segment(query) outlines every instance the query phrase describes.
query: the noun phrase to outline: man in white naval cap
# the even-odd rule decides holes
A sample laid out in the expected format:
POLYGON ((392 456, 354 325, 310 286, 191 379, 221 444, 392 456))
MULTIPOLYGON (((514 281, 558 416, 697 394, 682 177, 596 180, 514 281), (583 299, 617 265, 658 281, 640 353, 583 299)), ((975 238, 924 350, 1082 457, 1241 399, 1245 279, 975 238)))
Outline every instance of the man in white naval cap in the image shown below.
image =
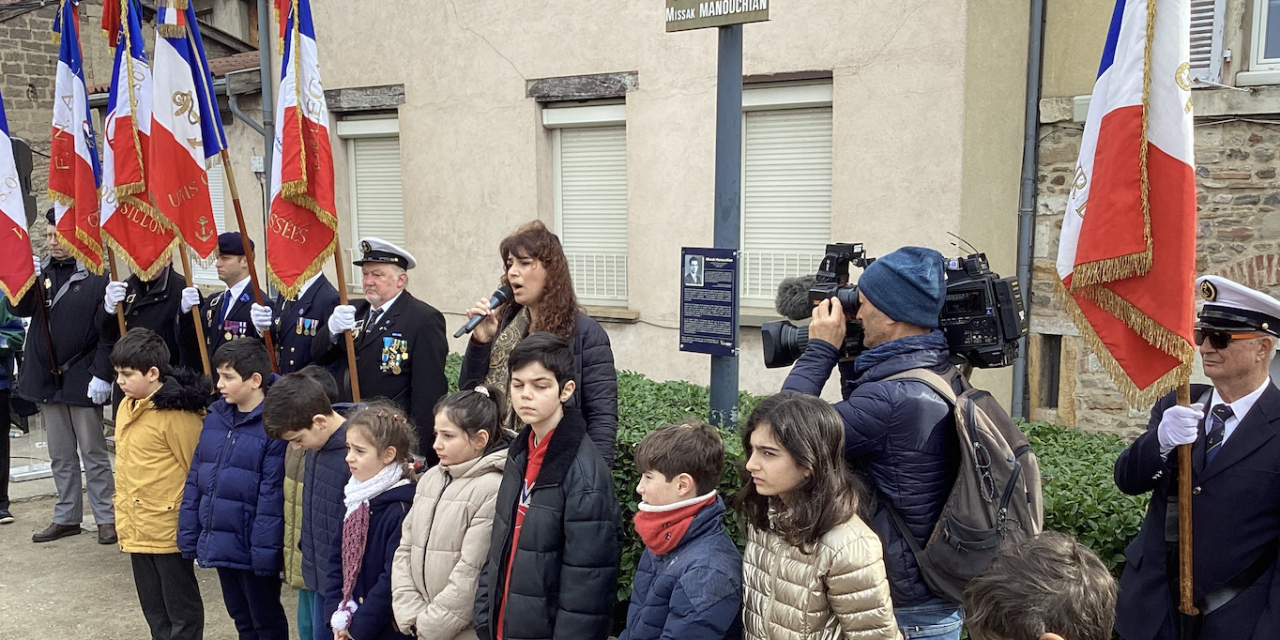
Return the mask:
MULTIPOLYGON (((369 237, 361 240, 362 257, 353 263, 362 268, 362 283, 365 299, 353 305, 338 305, 311 344, 315 363, 325 366, 337 363, 346 368, 346 348, 342 332, 349 329, 354 333, 359 385, 363 401, 384 396, 400 405, 415 424, 419 438, 419 452, 432 465, 439 461, 432 447, 434 440, 434 405, 448 390, 444 369, 448 348, 444 317, 437 309, 413 297, 407 290, 408 271, 416 266, 416 261, 410 253, 392 243, 369 237)), ((351 399, 349 377, 340 376, 344 401, 351 399)))
POLYGON ((1218 276, 1202 276, 1196 283, 1204 303, 1195 328, 1195 341, 1203 360, 1203 371, 1214 385, 1191 385, 1191 407, 1178 407, 1172 393, 1155 404, 1146 432, 1121 454, 1114 469, 1117 488, 1131 495, 1152 494, 1142 529, 1124 553, 1128 561, 1120 583, 1115 630, 1126 640, 1177 640, 1183 622, 1199 628, 1200 640, 1268 640, 1280 637, 1280 601, 1270 602, 1280 530, 1280 394, 1268 374, 1280 334, 1280 303, 1272 297, 1218 276), (1177 499, 1178 473, 1192 474, 1193 579, 1195 603, 1201 615, 1188 621, 1178 611, 1177 499), (1191 470, 1178 469, 1175 446, 1193 444, 1191 470))

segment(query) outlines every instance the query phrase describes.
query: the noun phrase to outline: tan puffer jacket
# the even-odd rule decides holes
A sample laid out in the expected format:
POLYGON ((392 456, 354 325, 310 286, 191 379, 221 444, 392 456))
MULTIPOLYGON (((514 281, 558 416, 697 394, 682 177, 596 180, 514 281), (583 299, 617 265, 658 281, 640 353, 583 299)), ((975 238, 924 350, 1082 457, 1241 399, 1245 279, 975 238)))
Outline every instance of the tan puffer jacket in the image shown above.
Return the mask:
POLYGON ((430 470, 419 480, 412 508, 404 521, 402 537, 394 558, 391 577, 393 608, 397 625, 402 633, 410 634, 413 627, 420 638, 435 640, 476 639, 472 628, 473 608, 479 575, 488 554, 496 499, 508 451, 503 448, 466 463, 446 467, 442 464, 430 470))
POLYGON ((748 526, 743 573, 744 599, 744 639, 753 640, 895 640, 901 637, 895 622, 880 540, 856 514, 852 519, 834 528, 820 538, 809 555, 790 545, 779 535, 748 526))
POLYGON ((305 467, 305 451, 291 446, 285 452, 285 475, 283 483, 284 506, 284 582, 295 589, 305 588, 302 573, 302 554, 299 544, 302 530, 303 510, 302 498, 305 467))

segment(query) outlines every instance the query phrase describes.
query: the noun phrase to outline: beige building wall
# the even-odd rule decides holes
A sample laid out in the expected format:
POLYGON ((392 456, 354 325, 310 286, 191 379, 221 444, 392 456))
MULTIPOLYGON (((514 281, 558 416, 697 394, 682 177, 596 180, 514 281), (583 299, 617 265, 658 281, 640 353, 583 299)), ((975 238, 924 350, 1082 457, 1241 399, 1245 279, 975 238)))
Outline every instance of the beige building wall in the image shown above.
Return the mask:
MULTIPOLYGON (((399 119, 408 248, 423 265, 412 273, 410 290, 447 314, 452 328, 476 299, 491 292, 500 277, 499 240, 533 217, 553 225, 551 132, 541 126, 541 106, 525 95, 527 81, 546 77, 626 71, 638 71, 639 88, 627 94, 629 308, 640 315, 637 324, 607 323, 618 366, 657 378, 709 382, 708 357, 678 352, 680 247, 712 245, 717 31, 665 34, 661 6, 650 3, 503 3, 481 0, 469 3, 405 3, 391 16, 373 16, 359 3, 314 3, 323 79, 327 90, 402 83, 406 92, 399 119)), ((817 70, 832 72, 834 145, 832 238, 814 238, 817 249, 830 240, 865 242, 870 255, 882 255, 905 244, 923 244, 955 256, 949 231, 964 236, 985 250, 1005 276, 1013 272, 1026 53, 1027 9, 994 0, 925 3, 784 3, 773 8, 772 21, 744 27, 745 75, 817 70)), ((759 394, 778 390, 787 370, 764 370, 757 328, 742 327, 741 387, 759 394)), ((340 217, 348 213, 345 143, 334 138, 340 217)))
POLYGON ((1042 97, 1047 98, 1088 95, 1092 92, 1115 3, 1111 0, 1046 0, 1046 22, 1043 59, 1042 97))

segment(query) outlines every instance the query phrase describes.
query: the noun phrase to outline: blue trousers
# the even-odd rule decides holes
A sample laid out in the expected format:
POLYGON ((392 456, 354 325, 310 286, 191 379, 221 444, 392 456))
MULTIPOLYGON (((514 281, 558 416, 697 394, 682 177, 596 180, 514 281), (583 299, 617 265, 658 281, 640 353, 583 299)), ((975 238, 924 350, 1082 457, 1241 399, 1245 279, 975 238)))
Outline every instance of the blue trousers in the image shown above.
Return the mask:
POLYGON ((305 588, 301 588, 298 592, 297 627, 300 640, 328 640, 323 638, 317 639, 314 634, 314 613, 313 609, 315 597, 315 592, 305 588))
POLYGON ((895 618, 904 639, 909 640, 923 639, 934 640, 959 640, 964 618, 963 610, 953 603, 940 599, 919 605, 907 607, 895 607, 895 618))
POLYGON ((262 577, 256 575, 251 571, 217 568, 226 609, 232 618, 240 640, 289 640, 287 616, 281 603, 281 581, 278 576, 262 577))

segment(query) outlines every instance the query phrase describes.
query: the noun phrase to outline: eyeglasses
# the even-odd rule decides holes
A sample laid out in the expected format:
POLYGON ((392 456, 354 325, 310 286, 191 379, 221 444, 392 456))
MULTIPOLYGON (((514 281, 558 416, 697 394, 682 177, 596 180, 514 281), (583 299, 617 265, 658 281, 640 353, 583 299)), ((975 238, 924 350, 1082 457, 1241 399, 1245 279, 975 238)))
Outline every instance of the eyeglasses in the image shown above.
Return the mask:
POLYGON ((1264 337, 1270 337, 1270 334, 1258 333, 1233 333, 1208 329, 1194 329, 1194 341, 1196 346, 1201 346, 1207 338, 1213 348, 1219 350, 1226 349, 1233 340, 1248 339, 1264 337))

